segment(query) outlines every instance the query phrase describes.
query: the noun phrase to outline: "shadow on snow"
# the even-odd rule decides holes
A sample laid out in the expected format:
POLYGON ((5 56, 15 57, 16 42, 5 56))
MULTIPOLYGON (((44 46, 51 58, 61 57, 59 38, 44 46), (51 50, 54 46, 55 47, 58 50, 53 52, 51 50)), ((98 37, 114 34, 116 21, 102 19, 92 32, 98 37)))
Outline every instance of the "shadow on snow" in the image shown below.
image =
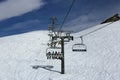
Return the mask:
POLYGON ((54 72, 61 73, 60 71, 53 70, 51 69, 55 67, 51 65, 35 65, 31 67, 34 69, 43 68, 43 69, 54 72))

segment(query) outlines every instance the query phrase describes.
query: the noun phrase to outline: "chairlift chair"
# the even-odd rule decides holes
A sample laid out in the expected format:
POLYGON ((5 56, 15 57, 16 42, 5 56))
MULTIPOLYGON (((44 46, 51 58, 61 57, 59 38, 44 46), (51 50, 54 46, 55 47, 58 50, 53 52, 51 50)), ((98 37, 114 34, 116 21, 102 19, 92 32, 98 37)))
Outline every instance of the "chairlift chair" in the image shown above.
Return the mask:
POLYGON ((79 52, 83 52, 87 51, 87 46, 85 44, 77 43, 79 44, 74 44, 72 48, 73 51, 79 52))
POLYGON ((61 53, 61 47, 50 47, 46 49, 46 53, 54 51, 60 51, 61 53))
POLYGON ((81 35, 80 39, 81 37, 81 43, 77 43, 72 46, 72 51, 77 52, 86 52, 87 51, 87 47, 84 43, 83 45, 83 40, 81 35))
POLYGON ((56 58, 56 54, 54 53, 58 52, 56 53, 61 53, 61 47, 51 47, 46 49, 46 53, 47 59, 56 59, 55 56, 56 58))

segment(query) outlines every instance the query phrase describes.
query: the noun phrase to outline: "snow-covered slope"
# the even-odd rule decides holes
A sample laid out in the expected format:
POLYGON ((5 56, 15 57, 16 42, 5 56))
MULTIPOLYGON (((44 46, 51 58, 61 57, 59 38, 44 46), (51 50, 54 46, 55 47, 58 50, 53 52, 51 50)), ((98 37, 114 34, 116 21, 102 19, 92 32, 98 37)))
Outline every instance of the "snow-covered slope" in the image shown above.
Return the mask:
POLYGON ((95 30, 108 24, 99 25, 81 32, 72 34, 75 38, 74 41, 71 41, 65 45, 65 74, 60 74, 60 66, 61 62, 58 60, 47 60, 46 57, 46 51, 47 45, 46 45, 49 38, 47 34, 49 33, 46 31, 36 31, 28 33, 17 35, 6 37, 0 38, 0 80, 120 80, 120 48, 120 36, 119 38, 120 32, 120 21, 117 21, 103 28, 92 33, 90 32, 95 30), (84 42, 87 46, 87 52, 72 52, 72 45, 79 42, 80 41, 78 37, 81 35, 87 34, 88 32, 89 34, 83 37, 84 41, 84 42), (31 67, 36 65, 40 66, 39 67, 38 69, 34 69, 31 67), (47 67, 51 67, 51 69, 46 69, 47 67))

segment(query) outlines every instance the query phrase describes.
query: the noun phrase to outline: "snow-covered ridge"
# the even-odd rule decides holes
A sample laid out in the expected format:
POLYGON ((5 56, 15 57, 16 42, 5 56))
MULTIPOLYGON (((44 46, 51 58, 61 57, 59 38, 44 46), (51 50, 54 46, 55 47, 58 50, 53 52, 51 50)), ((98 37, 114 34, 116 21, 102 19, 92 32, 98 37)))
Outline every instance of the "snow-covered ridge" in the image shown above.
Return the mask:
POLYGON ((47 45, 46 45, 49 38, 47 34, 49 33, 46 31, 36 31, 18 35, 11 36, 0 38, 0 66, 0 79, 3 80, 120 80, 120 71, 119 73, 120 67, 120 43, 119 45, 120 39, 119 37, 120 33, 119 34, 120 30, 119 24, 120 26, 120 20, 100 29, 83 37, 84 41, 84 44, 88 45, 87 46, 87 52, 78 52, 76 53, 72 52, 72 45, 79 42, 80 41, 78 37, 82 35, 86 34, 97 29, 106 25, 108 24, 105 24, 99 25, 83 31, 82 32, 71 34, 75 37, 74 41, 71 41, 65 45, 65 73, 67 74, 62 75, 58 72, 60 72, 60 64, 61 64, 59 60, 47 60, 46 57, 46 51, 47 45), (43 66, 52 66, 54 67, 50 71, 43 68, 41 67, 43 66), (42 66, 36 70, 32 68, 33 65, 37 65, 42 66))

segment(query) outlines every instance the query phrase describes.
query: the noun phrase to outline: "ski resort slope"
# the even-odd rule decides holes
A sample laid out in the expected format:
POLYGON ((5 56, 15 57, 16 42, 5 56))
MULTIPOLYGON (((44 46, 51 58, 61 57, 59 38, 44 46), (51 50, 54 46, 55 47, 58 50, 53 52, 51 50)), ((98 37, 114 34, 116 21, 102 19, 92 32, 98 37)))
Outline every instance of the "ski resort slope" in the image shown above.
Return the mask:
POLYGON ((0 80, 120 80, 120 48, 120 36, 119 38, 120 32, 120 21, 119 21, 109 24, 109 23, 96 26, 80 32, 72 34, 74 36, 74 40, 69 42, 70 43, 65 43, 65 74, 60 74, 61 68, 61 61, 59 60, 47 60, 46 57, 46 53, 47 43, 49 39, 47 31, 36 31, 22 34, 5 37, 0 38, 0 80), (84 36, 83 36, 84 44, 88 45, 87 46, 87 52, 72 52, 72 45, 80 42, 79 36, 81 36, 82 35, 86 35, 84 36), (38 67, 37 69, 33 68, 34 65, 34 67, 38 67))

